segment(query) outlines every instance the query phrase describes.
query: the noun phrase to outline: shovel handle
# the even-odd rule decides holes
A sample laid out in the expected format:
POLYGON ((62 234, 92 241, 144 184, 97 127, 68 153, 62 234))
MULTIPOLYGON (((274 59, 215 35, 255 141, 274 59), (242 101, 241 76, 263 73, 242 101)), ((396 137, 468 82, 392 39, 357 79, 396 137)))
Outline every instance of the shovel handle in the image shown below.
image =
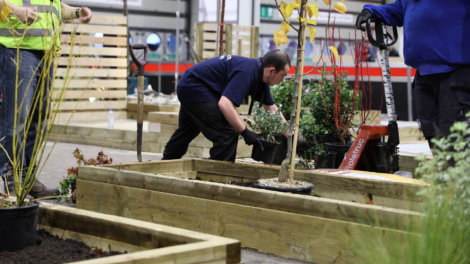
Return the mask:
POLYGON ((371 18, 367 20, 366 25, 369 42, 374 46, 382 50, 387 48, 388 47, 393 45, 397 42, 398 38, 397 27, 393 25, 393 36, 391 36, 388 32, 384 31, 383 22, 379 21, 380 20, 373 18, 371 18), (375 32, 376 38, 373 37, 371 23, 374 22, 375 24, 375 32), (387 42, 385 41, 387 38, 387 42))
POLYGON ((129 47, 130 54, 133 61, 136 65, 138 68, 138 76, 144 76, 145 63, 146 64, 147 63, 148 55, 148 48, 146 44, 131 44, 129 47), (143 49, 144 51, 144 58, 143 60, 139 60, 135 57, 134 50, 140 50, 138 49, 143 49))

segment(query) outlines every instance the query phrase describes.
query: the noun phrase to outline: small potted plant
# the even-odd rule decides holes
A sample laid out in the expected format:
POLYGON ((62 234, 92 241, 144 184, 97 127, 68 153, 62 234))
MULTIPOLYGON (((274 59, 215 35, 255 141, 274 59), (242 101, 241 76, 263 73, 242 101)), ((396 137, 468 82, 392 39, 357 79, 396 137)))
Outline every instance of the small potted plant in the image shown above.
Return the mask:
POLYGON ((254 109, 253 120, 255 122, 248 122, 252 129, 259 132, 260 139, 262 146, 253 145, 252 157, 254 160, 261 161, 267 164, 272 164, 276 154, 277 150, 280 146, 280 142, 276 140, 276 137, 281 136, 288 128, 288 124, 284 122, 279 111, 272 113, 263 109, 258 107, 254 109))

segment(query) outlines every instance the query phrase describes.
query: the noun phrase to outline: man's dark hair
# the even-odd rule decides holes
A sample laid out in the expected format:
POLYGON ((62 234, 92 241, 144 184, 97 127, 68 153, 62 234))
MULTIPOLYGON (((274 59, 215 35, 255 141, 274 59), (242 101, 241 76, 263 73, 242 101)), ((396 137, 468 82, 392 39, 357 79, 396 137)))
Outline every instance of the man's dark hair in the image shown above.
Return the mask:
POLYGON ((264 68, 265 67, 275 67, 276 72, 278 72, 284 69, 285 69, 285 65, 288 64, 291 68, 291 64, 290 59, 287 54, 283 51, 276 49, 278 50, 273 50, 269 51, 264 55, 262 59, 264 68))

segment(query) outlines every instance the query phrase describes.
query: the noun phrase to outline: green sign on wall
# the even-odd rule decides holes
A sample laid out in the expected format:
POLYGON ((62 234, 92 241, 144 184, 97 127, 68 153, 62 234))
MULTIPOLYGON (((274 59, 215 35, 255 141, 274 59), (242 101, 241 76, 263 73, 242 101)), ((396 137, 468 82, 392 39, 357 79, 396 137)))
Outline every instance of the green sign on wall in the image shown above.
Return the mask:
POLYGON ((148 58, 151 59, 160 59, 161 58, 161 54, 156 53, 158 54, 153 53, 152 55, 152 53, 148 55, 148 58))
POLYGON ((274 8, 270 6, 267 6, 261 5, 260 10, 260 18, 265 18, 272 19, 274 16, 274 8))

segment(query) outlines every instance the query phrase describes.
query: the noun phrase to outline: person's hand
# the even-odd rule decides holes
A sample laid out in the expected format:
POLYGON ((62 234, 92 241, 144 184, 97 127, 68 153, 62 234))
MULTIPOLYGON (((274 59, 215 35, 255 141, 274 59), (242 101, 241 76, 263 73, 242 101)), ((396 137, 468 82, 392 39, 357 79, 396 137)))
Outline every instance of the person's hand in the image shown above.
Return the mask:
POLYGON ((12 6, 12 12, 15 17, 21 22, 24 24, 29 25, 33 24, 36 21, 40 19, 40 18, 35 9, 31 7, 14 6, 13 8, 12 6))
POLYGON ((365 9, 357 16, 356 23, 356 28, 363 31, 367 31, 366 30, 363 26, 360 26, 368 21, 367 20, 373 17, 371 12, 369 10, 365 9))
POLYGON ((257 134, 252 131, 251 131, 246 128, 245 129, 244 131, 240 133, 244 140, 247 145, 251 145, 255 144, 259 146, 263 152, 264 150, 264 149, 260 140, 259 139, 257 134))
POLYGON ((89 23, 92 17, 92 11, 87 7, 81 7, 79 11, 79 20, 83 23, 89 23))

